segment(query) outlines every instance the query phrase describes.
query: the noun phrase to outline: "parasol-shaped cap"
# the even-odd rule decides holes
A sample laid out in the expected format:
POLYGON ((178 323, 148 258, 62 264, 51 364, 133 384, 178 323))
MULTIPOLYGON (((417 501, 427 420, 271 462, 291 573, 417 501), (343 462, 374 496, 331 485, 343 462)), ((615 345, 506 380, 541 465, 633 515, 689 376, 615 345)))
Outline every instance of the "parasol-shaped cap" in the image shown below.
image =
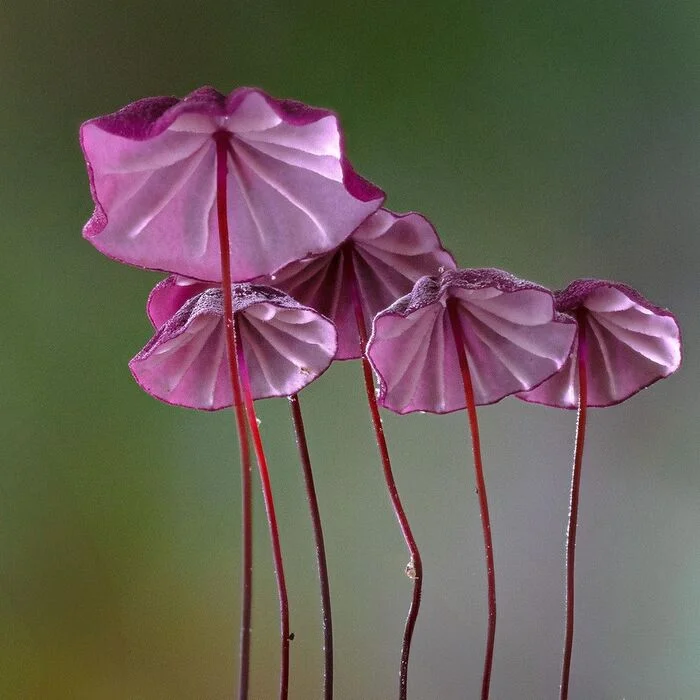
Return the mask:
MULTIPOLYGON (((557 310, 574 316, 584 325, 587 390, 587 405, 591 407, 604 407, 620 403, 649 385, 677 370, 681 362, 681 339, 679 326, 672 313, 651 303, 628 285, 604 280, 584 279, 574 281, 565 289, 555 294, 557 310)), ((572 353, 558 373, 535 389, 518 395, 523 400, 555 407, 573 409, 578 405, 578 349, 576 344, 572 353)))
MULTIPOLYGON (((313 310, 300 304, 278 290, 251 284, 237 284, 232 287, 233 306, 248 370, 253 398, 282 397, 297 393, 327 369, 336 351, 337 335, 332 323, 313 310)), ((137 382, 146 392, 167 403, 204 410, 215 410, 230 406, 233 402, 225 336, 223 290, 217 287, 207 289, 192 297, 167 321, 159 328, 153 338, 130 362, 130 368, 137 382)), ((178 286, 172 285, 169 290, 175 295, 179 293, 178 286)))
POLYGON ((462 376, 447 304, 453 304, 461 326, 476 405, 490 404, 516 392, 536 386, 559 369, 569 354, 575 335, 575 325, 571 319, 555 312, 552 293, 540 286, 517 278, 504 271, 489 268, 444 271, 439 277, 425 277, 418 281, 413 291, 376 316, 368 348, 368 355, 380 379, 380 403, 398 414, 418 411, 445 413, 465 408, 466 404, 462 376))
POLYGON ((181 99, 164 97, 142 99, 112 114, 84 122, 80 133, 95 209, 82 234, 109 257, 140 267, 162 270, 205 280, 222 281, 216 199, 217 144, 213 135, 225 135, 228 176, 226 182, 233 280, 242 281, 269 274, 290 262, 334 248, 383 203, 384 193, 355 173, 347 160, 338 119, 334 113, 287 100, 276 100, 258 89, 240 88, 225 96, 206 86, 181 99))

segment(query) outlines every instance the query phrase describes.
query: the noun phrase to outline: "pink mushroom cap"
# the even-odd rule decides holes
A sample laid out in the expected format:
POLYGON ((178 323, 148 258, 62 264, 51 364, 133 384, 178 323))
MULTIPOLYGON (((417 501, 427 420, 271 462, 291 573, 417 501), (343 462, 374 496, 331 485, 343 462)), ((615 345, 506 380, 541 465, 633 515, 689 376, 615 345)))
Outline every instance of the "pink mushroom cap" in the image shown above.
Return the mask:
POLYGON ((358 359, 362 354, 351 291, 344 271, 348 255, 357 284, 358 298, 368 332, 375 315, 410 290, 421 276, 438 274, 440 269, 452 269, 456 267, 453 257, 443 246, 432 224, 419 213, 397 214, 385 209, 380 209, 361 224, 341 247, 325 254, 291 264, 271 277, 265 278, 264 283, 280 288, 301 302, 316 309, 335 323, 339 334, 337 360, 358 359))
POLYGON ((466 403, 463 381, 447 303, 455 304, 463 335, 474 393, 475 404, 482 405, 494 403, 509 395, 538 385, 560 369, 570 352, 575 335, 575 323, 567 316, 555 313, 552 293, 541 286, 517 278, 501 270, 488 268, 444 271, 439 277, 425 277, 418 281, 411 292, 375 317, 367 354, 380 380, 380 404, 400 414, 416 411, 444 413, 465 409, 466 403))
MULTIPOLYGON (((635 290, 622 283, 592 279, 581 279, 573 282, 565 289, 554 294, 558 310, 576 317, 585 327, 585 352, 587 388, 587 405, 591 407, 605 407, 620 403, 660 379, 676 371, 680 366, 682 353, 680 328, 672 313, 649 302, 635 290)), ((578 343, 564 365, 554 376, 533 390, 516 395, 522 400, 561 408, 574 409, 578 403, 578 343)))
MULTIPOLYGON (((188 299, 171 318, 161 325, 151 340, 130 362, 129 366, 136 381, 146 392, 166 403, 203 410, 218 410, 232 405, 233 401, 225 337, 223 291, 220 287, 209 287, 188 299)), ((232 289, 233 306, 240 333, 239 337, 247 364, 253 398, 282 397, 297 393, 327 369, 336 351, 337 333, 331 322, 313 310, 300 304, 278 290, 251 284, 235 284, 232 289)), ((162 281, 157 295, 160 308, 165 308, 168 294, 179 296, 182 289, 162 281)))
POLYGON ((290 262, 334 248, 383 203, 384 193, 355 173, 345 155, 344 142, 337 116, 328 110, 309 107, 298 102, 276 99, 255 88, 239 88, 226 96, 207 86, 181 99, 170 97, 146 98, 133 103, 115 113, 86 121, 80 129, 80 140, 86 162, 95 209, 82 234, 104 254, 125 263, 211 281, 222 281, 216 198, 216 133, 227 134, 227 208, 231 242, 231 267, 234 281, 243 281, 271 273, 290 262))

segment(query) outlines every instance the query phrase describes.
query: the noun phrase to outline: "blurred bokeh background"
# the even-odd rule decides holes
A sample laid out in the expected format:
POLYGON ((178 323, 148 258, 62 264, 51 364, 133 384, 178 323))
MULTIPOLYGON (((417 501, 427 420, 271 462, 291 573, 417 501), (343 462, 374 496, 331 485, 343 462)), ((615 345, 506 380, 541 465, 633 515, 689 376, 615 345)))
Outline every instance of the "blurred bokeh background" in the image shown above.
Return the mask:
MULTIPOLYGON (((0 4, 0 229, 3 290, 0 379, 0 697, 9 700, 224 700, 234 696, 238 628, 239 492, 234 424, 230 413, 200 414, 166 406, 143 394, 130 377, 126 362, 150 337, 143 304, 158 275, 117 265, 80 238, 92 206, 76 134, 80 122, 144 96, 186 93, 205 83, 226 91, 245 83, 340 112, 351 158, 358 171, 388 190, 390 208, 425 212, 464 266, 498 266, 556 288, 581 275, 623 280, 678 314, 685 336, 683 371, 615 408, 592 412, 582 485, 576 630, 571 695, 576 700, 691 700, 700 697, 700 480, 698 438, 698 296, 700 204, 700 5, 696 2, 627 1, 323 3, 316 0, 148 3, 35 0, 0 4)), ((395 696, 401 632, 410 594, 405 551, 384 491, 356 362, 336 366, 302 396, 327 538, 334 601, 338 700, 384 700, 395 696)), ((492 697, 496 700, 556 698, 562 635, 563 544, 575 415, 507 401, 480 411, 496 551, 499 615, 492 697)), ((425 598, 411 660, 410 695, 416 700, 474 698, 479 687, 485 635, 485 582, 481 535, 464 415, 384 417, 401 492, 426 561, 425 598)), ((287 404, 270 400, 259 405, 279 511, 292 605, 292 699, 320 698, 320 622, 312 539, 287 404)), ((277 608, 269 547, 259 496, 256 527, 253 700, 274 699, 278 671, 277 608)))

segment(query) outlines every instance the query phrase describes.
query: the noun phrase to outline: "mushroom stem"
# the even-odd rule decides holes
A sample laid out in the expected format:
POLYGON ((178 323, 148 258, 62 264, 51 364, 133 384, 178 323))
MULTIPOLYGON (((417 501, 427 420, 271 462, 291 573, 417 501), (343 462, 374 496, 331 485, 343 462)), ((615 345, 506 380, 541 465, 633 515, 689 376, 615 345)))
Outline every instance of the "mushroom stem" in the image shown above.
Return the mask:
POLYGON ((330 588, 323 533, 319 508, 316 493, 303 420, 298 395, 294 394, 289 397, 297 444, 303 469, 307 497, 313 528, 321 594, 321 607, 324 644, 324 700, 332 700, 333 694, 333 641, 330 588))
POLYGON ((577 314, 578 328, 578 371, 579 389, 575 446, 571 481, 566 553, 566 612, 565 635, 560 691, 560 700, 567 700, 574 631, 575 553, 577 529, 581 473, 585 439, 587 412, 586 334, 582 311, 577 314))
POLYGON ((422 560, 400 498, 393 474, 386 440, 376 398, 372 369, 366 354, 368 337, 358 291, 356 279, 352 264, 351 253, 347 250, 344 274, 349 289, 362 350, 361 358, 366 392, 376 439, 382 463, 384 476, 392 506, 410 555, 410 559, 405 572, 413 581, 413 596, 405 624, 401 655, 399 681, 399 700, 407 700, 407 679, 411 642, 421 603, 423 575, 422 560))
POLYGON ((237 356, 238 342, 232 302, 232 283, 230 259, 230 244, 228 224, 226 182, 227 178, 227 135, 216 134, 214 138, 216 146, 216 194, 224 307, 224 321, 229 369, 240 449, 241 479, 242 580, 241 584, 239 670, 239 700, 248 700, 252 599, 253 547, 252 540, 252 500, 250 451, 245 413, 242 400, 237 356))
POLYGON ((278 592, 280 619, 281 662, 280 673, 280 700, 287 700, 289 683, 289 652, 290 640, 289 607, 278 526, 276 516, 270 478, 250 385, 250 381, 243 349, 239 343, 238 350, 238 363, 240 368, 243 393, 247 416, 257 460, 271 543, 274 569, 278 592))
POLYGON ((465 341, 456 303, 452 299, 448 304, 448 311, 463 381, 466 405, 471 434, 477 493, 479 501, 485 551, 488 592, 488 627, 486 651, 483 670, 481 699, 488 700, 495 642, 496 620, 497 614, 494 558, 488 502, 482 462, 479 429, 472 382, 465 346, 465 341))

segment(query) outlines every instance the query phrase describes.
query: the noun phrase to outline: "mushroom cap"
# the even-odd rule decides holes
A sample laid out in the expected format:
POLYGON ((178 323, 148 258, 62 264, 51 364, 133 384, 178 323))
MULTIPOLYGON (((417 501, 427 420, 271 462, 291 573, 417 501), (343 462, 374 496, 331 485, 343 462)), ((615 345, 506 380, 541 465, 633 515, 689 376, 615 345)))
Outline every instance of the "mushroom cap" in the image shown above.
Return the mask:
POLYGON ((376 316, 368 348, 368 355, 380 379, 380 404, 400 414, 416 411, 447 413, 465 408, 466 402, 462 375, 447 303, 454 304, 460 321, 476 404, 482 405, 494 403, 509 395, 538 385, 558 370, 569 355, 575 335, 575 323, 566 315, 556 314, 551 292, 541 286, 517 278, 501 270, 487 268, 444 271, 439 277, 425 277, 418 281, 413 291, 376 316))
POLYGON ((227 133, 227 205, 231 242, 231 268, 234 281, 243 281, 271 273, 294 260, 334 248, 383 203, 384 192, 355 174, 346 157, 338 118, 334 113, 287 100, 278 100, 255 88, 239 88, 226 96, 207 86, 183 98, 157 97, 137 101, 112 114, 87 121, 80 128, 80 141, 85 157, 95 209, 82 234, 102 252, 116 260, 141 267, 172 272, 203 280, 222 281, 216 198, 217 147, 213 134, 227 133))
MULTIPOLYGON (((232 405, 233 401, 225 335, 223 290, 219 287, 210 287, 189 298, 172 317, 160 326, 151 340, 129 363, 134 378, 146 392, 167 403, 203 410, 218 410, 232 405)), ((278 290, 251 284, 235 284, 231 289, 234 312, 238 322, 239 336, 248 369, 253 399, 287 396, 298 392, 325 371, 331 363, 336 350, 337 334, 332 323, 313 310, 300 304, 278 290)), ((169 290, 174 296, 181 293, 175 284, 160 290, 161 303, 169 290)))
POLYGON ((348 255, 356 279, 359 299, 368 330, 375 315, 410 290, 421 276, 437 274, 441 268, 452 269, 456 267, 453 257, 443 246, 432 224, 424 216, 413 212, 398 214, 381 208, 361 224, 341 247, 323 255, 293 263, 263 281, 285 291, 301 302, 317 310, 335 323, 339 334, 337 360, 357 359, 362 355, 352 298, 345 270, 348 255))
MULTIPOLYGON (((592 407, 606 407, 620 403, 662 378, 676 371, 680 366, 682 353, 680 328, 672 313, 651 303, 634 289, 622 283, 593 279, 581 279, 573 282, 565 289, 554 294, 558 310, 576 317, 584 326, 587 379, 587 406, 592 407)), ((579 351, 577 342, 571 354, 559 372, 533 390, 517 395, 523 400, 555 407, 573 409, 577 407, 579 388, 577 364, 579 351)))

